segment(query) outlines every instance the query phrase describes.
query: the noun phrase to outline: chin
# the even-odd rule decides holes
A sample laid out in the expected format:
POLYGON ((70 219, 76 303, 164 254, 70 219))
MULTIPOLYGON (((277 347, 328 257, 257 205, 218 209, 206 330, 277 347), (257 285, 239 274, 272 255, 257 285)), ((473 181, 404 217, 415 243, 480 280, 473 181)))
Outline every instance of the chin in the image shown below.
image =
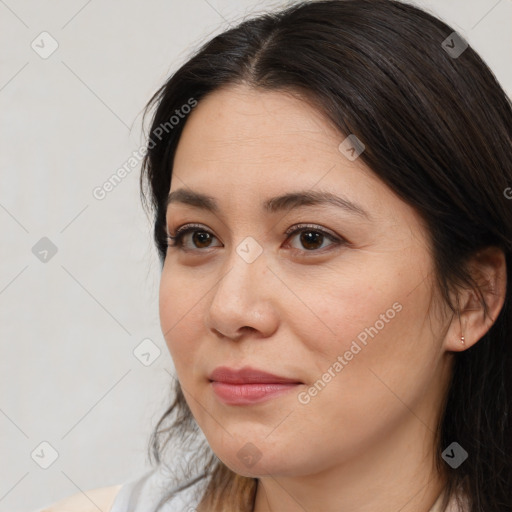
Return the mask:
POLYGON ((244 477, 258 478, 270 475, 284 475, 294 471, 290 466, 290 456, 283 452, 282 454, 276 453, 275 448, 271 449, 267 447, 260 449, 253 443, 248 442, 246 443, 233 443, 237 446, 241 444, 241 448, 231 450, 226 454, 226 450, 218 451, 214 449, 216 456, 232 471, 244 477), (271 452, 270 456, 264 454, 271 452))

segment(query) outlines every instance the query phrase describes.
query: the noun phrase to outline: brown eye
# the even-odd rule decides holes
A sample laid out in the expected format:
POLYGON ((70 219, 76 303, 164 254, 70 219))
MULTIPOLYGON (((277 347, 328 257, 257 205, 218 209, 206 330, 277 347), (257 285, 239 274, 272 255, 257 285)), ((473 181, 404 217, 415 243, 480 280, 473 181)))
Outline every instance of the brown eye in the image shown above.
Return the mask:
POLYGON ((208 246, 211 241, 210 234, 206 232, 202 231, 193 231, 192 234, 192 238, 193 244, 199 248, 209 247, 208 246))
POLYGON ((184 250, 205 249, 211 247, 211 241, 216 238, 213 234, 206 230, 201 226, 187 225, 177 229, 175 236, 168 235, 168 241, 169 239, 168 247, 176 247, 181 248, 184 250), (190 238, 192 242, 191 246, 186 243, 188 238, 186 238, 188 234, 192 234, 190 238))
MULTIPOLYGON (((344 243, 348 243, 343 239, 330 234, 314 225, 302 225, 291 228, 284 234, 291 238, 299 234, 298 239, 300 243, 300 247, 291 247, 296 251, 304 253, 311 252, 320 252, 331 245, 338 246, 344 243), (330 244, 324 245, 325 241, 330 241, 330 244)), ((168 235, 168 247, 174 247, 186 251, 192 252, 213 247, 212 242, 216 237, 209 231, 204 228, 200 225, 186 225, 177 229, 175 236, 168 235)))
POLYGON ((297 234, 301 236, 298 238, 301 247, 291 246, 296 250, 310 252, 314 252, 327 247, 330 245, 337 246, 344 242, 343 241, 331 234, 326 232, 322 229, 321 229, 316 226, 304 225, 302 226, 296 226, 290 229, 285 233, 291 238, 297 234), (332 243, 326 246, 322 244, 328 239, 332 243))
POLYGON ((324 235, 318 232, 312 231, 302 231, 300 237, 300 241, 304 248, 311 250, 318 249, 322 244, 323 238, 324 240, 324 235))

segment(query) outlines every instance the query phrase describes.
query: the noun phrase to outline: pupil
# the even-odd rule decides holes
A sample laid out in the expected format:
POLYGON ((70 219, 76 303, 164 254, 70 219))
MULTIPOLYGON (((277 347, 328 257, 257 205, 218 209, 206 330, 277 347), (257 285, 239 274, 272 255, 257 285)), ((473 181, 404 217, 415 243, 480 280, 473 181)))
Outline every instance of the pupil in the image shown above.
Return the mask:
POLYGON ((316 248, 317 242, 318 244, 318 239, 324 236, 320 233, 319 233, 311 231, 309 232, 303 232, 301 236, 301 241, 304 247, 308 249, 316 248), (310 247, 308 246, 312 243, 314 247, 310 247))
POLYGON ((206 241, 207 243, 209 235, 210 234, 203 232, 195 232, 193 238, 194 238, 194 242, 195 244, 198 240, 199 245, 206 241), (202 240, 200 239, 203 238, 202 240))

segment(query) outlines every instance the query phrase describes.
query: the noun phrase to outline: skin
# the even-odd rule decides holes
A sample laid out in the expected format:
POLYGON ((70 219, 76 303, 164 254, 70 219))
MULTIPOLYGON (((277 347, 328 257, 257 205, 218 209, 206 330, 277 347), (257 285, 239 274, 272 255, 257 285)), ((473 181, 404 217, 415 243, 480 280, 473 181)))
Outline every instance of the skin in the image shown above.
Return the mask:
MULTIPOLYGON (((337 147, 344 139, 313 106, 290 94, 262 91, 239 85, 220 89, 200 101, 187 120, 175 157, 170 192, 182 188, 214 196, 221 210, 216 214, 177 202, 170 205, 166 216, 169 234, 188 222, 202 225, 183 237, 186 250, 169 247, 161 277, 160 296, 161 326, 188 404, 213 451, 228 467, 239 474, 259 478, 254 511, 428 512, 442 490, 445 476, 434 470, 434 436, 443 398, 446 393, 455 352, 475 344, 493 323, 483 319, 473 293, 463 291, 460 320, 440 304, 432 281, 433 266, 426 229, 416 211, 396 196, 360 159, 348 160, 337 147), (220 364, 238 368, 247 365, 303 382, 297 389, 253 406, 224 405, 213 392, 207 375, 220 364), (274 213, 263 213, 261 204, 267 198, 299 190, 326 190, 357 203, 371 216, 367 219, 333 206, 310 206, 274 213), (361 332, 373 325, 397 302, 402 308, 364 346, 307 404, 299 402, 298 393, 307 391, 348 350, 361 332), (286 237, 286 228, 306 222, 349 242, 337 244, 326 237, 306 238, 299 232, 286 237), (236 252, 237 246, 250 235, 264 251, 250 264, 236 252), (236 455, 248 442, 254 445, 262 457, 250 467, 236 455)), ((482 252, 474 268, 483 270, 491 285, 488 299, 492 318, 497 316, 504 300, 505 264, 501 251, 482 252)))

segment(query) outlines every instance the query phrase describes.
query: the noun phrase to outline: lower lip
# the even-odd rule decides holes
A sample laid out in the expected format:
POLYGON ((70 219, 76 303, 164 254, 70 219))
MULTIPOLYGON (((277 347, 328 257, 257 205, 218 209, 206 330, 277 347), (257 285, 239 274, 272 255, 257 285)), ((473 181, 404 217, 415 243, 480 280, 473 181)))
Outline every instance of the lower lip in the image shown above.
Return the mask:
POLYGON ((235 384, 212 381, 211 384, 214 392, 223 402, 229 405, 244 405, 258 403, 274 398, 295 388, 301 384, 297 383, 284 384, 272 383, 235 384))

